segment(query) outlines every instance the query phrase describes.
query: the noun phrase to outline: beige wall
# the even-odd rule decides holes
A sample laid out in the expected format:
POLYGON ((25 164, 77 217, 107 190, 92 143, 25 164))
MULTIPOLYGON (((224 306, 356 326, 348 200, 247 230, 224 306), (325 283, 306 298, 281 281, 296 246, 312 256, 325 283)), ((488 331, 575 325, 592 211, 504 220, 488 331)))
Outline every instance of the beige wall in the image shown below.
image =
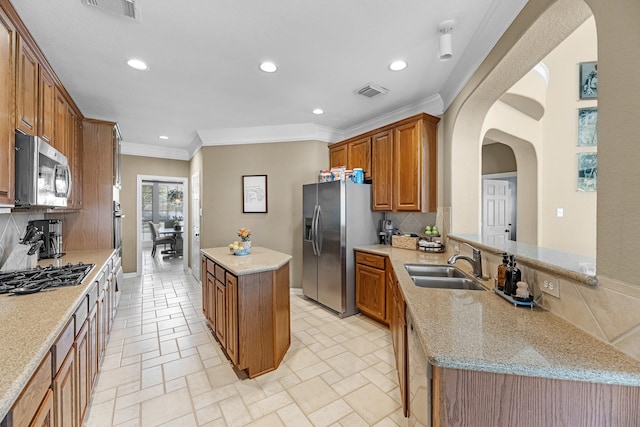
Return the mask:
MULTIPOLYGON (((636 115, 640 108, 640 80, 636 77, 640 64, 640 2, 633 0, 586 0, 594 15, 597 29, 599 82, 597 248, 597 272, 600 285, 596 288, 581 284, 561 281, 560 286, 561 299, 546 298, 543 304, 560 316, 640 360, 640 285, 640 270, 636 259, 640 251, 640 174, 640 151, 637 144, 638 127, 636 115)), ((534 0, 529 2, 444 115, 445 129, 445 203, 449 202, 453 211, 453 232, 478 232, 477 211, 463 207, 478 206, 477 184, 480 174, 471 167, 475 162, 473 146, 477 147, 482 118, 492 103, 505 91, 588 18, 590 11, 582 0, 534 0)), ((529 280, 535 285, 545 276, 533 271, 529 280)))
POLYGON ((291 287, 301 288, 302 268, 302 185, 317 181, 319 171, 328 167, 328 148, 326 143, 308 141, 203 147, 192 160, 192 172, 202 170, 202 184, 201 205, 203 213, 201 224, 201 248, 225 246, 239 239, 235 231, 242 227, 251 228, 252 246, 261 246, 292 255, 291 270, 291 287), (264 175, 268 175, 268 213, 242 213, 242 175, 264 175))
POLYGON ((577 110, 581 108, 597 106, 597 100, 579 100, 577 95, 579 85, 578 66, 580 62, 593 61, 597 60, 597 39, 594 19, 590 18, 543 60, 549 71, 550 76, 546 99, 545 112, 543 120, 543 148, 540 159, 539 234, 539 246, 554 248, 592 257, 596 257, 596 210, 597 192, 577 192, 577 153, 597 151, 596 147, 577 147, 577 110), (564 208, 564 217, 556 217, 556 208, 564 208))
POLYGON ((124 155, 121 157, 122 163, 122 188, 120 192, 120 199, 121 207, 125 216, 123 223, 123 246, 122 250, 123 254, 123 269, 125 273, 135 272, 137 259, 137 228, 136 230, 137 204, 136 196, 137 190, 137 175, 144 175, 167 176, 189 178, 189 162, 187 161, 154 158, 146 157, 124 155))
POLYGON ((517 170, 515 156, 513 150, 507 145, 500 143, 491 143, 482 146, 482 174, 492 174, 512 172, 516 172, 517 170))

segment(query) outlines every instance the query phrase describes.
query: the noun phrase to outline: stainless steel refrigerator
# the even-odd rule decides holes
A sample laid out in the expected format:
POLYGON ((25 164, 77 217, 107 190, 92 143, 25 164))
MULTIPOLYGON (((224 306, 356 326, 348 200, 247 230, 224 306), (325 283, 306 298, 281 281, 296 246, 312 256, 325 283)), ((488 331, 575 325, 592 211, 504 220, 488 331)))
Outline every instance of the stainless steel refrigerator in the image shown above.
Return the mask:
POLYGON ((329 182, 303 185, 303 292, 305 296, 320 303, 336 312, 342 317, 353 315, 358 311, 355 302, 355 264, 353 247, 378 243, 378 224, 383 215, 371 212, 371 186, 367 184, 356 184, 349 182, 333 181, 329 182))

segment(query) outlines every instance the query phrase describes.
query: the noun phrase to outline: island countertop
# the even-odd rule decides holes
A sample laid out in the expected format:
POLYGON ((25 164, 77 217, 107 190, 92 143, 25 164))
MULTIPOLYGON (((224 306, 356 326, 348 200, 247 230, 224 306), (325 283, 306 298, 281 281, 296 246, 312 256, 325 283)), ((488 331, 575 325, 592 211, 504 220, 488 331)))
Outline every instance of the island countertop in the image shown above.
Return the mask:
POLYGON ((237 256, 231 253, 227 247, 217 247, 211 248, 201 249, 201 253, 237 276, 256 273, 266 271, 277 270, 291 260, 293 256, 262 247, 253 247, 250 254, 242 256, 237 256))
POLYGON ((42 291, 34 294, 17 296, 0 295, 0 323, 3 329, 0 341, 0 421, 4 418, 15 401, 73 314, 99 273, 113 254, 113 249, 99 250, 68 252, 64 257, 53 260, 44 260, 39 263, 44 266, 50 264, 59 265, 82 262, 96 265, 79 285, 42 291))
MULTIPOLYGON (((452 253, 438 254, 408 250, 382 245, 372 245, 354 248, 358 250, 389 257, 406 302, 406 307, 418 331, 418 335, 430 363, 439 367, 568 380, 634 386, 640 386, 640 362, 628 356, 550 312, 537 308, 533 310, 523 307, 515 307, 495 294, 490 283, 481 282, 489 291, 450 290, 421 288, 415 285, 404 267, 405 263, 444 264, 452 253)), ((471 265, 463 262, 455 265, 468 273, 471 265)))

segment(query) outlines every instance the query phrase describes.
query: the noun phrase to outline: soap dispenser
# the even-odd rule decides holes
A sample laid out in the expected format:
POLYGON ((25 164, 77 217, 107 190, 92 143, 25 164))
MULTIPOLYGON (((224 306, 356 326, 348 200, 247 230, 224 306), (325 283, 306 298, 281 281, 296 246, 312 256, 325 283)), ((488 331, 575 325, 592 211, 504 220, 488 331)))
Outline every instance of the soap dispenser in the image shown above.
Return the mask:
POLYGON ((505 277, 504 294, 511 296, 511 295, 515 295, 517 288, 517 284, 521 279, 521 271, 517 268, 516 263, 516 258, 514 254, 510 258, 509 264, 505 272, 505 277))
POLYGON ((508 266, 509 261, 509 257, 507 253, 503 251, 502 255, 503 259, 502 258, 502 262, 503 263, 498 266, 497 275, 497 289, 500 291, 504 291, 505 280, 505 276, 506 270, 508 266))

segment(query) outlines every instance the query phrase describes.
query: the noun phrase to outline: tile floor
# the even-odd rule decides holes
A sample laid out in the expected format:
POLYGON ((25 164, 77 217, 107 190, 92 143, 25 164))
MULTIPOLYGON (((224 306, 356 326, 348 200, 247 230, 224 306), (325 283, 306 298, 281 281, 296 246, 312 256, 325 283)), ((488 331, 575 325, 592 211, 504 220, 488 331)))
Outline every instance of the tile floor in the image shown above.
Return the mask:
POLYGON ((86 426, 286 426, 407 426, 401 407, 391 343, 388 329, 360 315, 342 319, 297 294, 291 296, 291 346, 278 369, 255 379, 239 380, 207 327, 201 311, 201 286, 191 275, 181 270, 181 259, 168 262, 151 258, 148 252, 144 255, 144 275, 125 281, 116 318, 87 419, 86 426))

